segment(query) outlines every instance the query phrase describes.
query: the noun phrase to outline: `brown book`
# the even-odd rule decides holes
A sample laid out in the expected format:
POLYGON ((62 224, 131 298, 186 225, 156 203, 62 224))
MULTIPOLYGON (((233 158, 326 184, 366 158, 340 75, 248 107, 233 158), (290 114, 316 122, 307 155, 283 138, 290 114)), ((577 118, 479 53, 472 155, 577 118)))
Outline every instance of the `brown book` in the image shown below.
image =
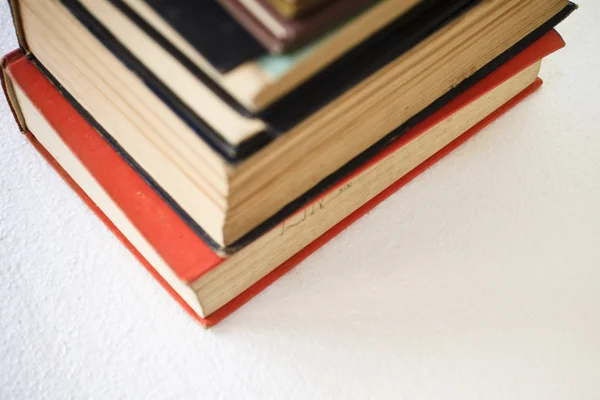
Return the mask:
POLYGON ((282 15, 289 18, 299 18, 316 10, 317 10, 324 5, 332 0, 268 0, 271 5, 282 15))
POLYGON ((271 0, 218 0, 221 5, 228 10, 233 17, 263 45, 270 53, 281 53, 292 50, 308 42, 374 3, 374 0, 340 0, 330 1, 314 12, 301 19, 288 19, 271 5, 271 0))

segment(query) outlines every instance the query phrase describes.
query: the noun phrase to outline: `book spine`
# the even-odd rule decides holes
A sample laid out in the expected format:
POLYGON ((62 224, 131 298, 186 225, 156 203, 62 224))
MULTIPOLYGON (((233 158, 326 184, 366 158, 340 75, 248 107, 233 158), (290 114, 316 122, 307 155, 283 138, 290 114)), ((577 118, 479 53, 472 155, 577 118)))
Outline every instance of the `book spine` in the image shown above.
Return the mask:
POLYGON ((14 92, 14 87, 8 73, 7 69, 10 64, 23 56, 23 51, 18 49, 8 54, 1 59, 0 64, 1 71, 0 74, 2 88, 13 116, 18 125, 21 132, 24 133, 28 132, 25 122, 25 120, 20 109, 16 96, 14 92))
POLYGON ((9 5, 11 12, 13 23, 20 47, 26 55, 29 54, 29 48, 26 42, 23 28, 22 27, 22 21, 20 11, 19 0, 8 0, 9 5))

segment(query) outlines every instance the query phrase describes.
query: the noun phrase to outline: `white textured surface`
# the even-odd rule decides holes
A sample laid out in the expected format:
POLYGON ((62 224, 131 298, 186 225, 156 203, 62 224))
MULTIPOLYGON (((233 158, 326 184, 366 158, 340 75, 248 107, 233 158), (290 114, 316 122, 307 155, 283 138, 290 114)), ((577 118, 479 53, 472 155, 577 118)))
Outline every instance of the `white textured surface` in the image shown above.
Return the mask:
MULTIPOLYGON (((543 89, 370 213, 216 328, 207 331, 192 322, 21 137, 3 100, 0 105, 0 399, 132 398, 311 399, 423 398, 506 399, 600 399, 600 69, 600 3, 596 0, 583 0, 581 9, 560 27, 569 47, 545 63, 543 89)), ((0 53, 5 53, 15 47, 6 2, 0 2, 0 53)))

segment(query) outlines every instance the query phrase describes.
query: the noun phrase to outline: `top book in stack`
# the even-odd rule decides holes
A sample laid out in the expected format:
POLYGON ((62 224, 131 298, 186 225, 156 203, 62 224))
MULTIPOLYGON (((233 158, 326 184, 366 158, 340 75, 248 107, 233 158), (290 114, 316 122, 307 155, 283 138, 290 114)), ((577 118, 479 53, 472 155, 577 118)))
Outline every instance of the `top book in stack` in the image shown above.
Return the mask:
POLYGON ((314 11, 324 4, 331 0, 268 0, 271 5, 281 14, 287 17, 292 18, 297 18, 314 11))
POLYGON ((299 197, 403 124, 410 124, 413 118, 449 91, 514 47, 568 6, 568 0, 456 0, 388 0, 361 2, 352 15, 329 19, 336 27, 289 54, 272 54, 248 31, 233 18, 241 18, 230 6, 245 7, 244 13, 255 13, 247 5, 304 4, 316 6, 305 18, 314 18, 334 1, 222 1, 226 9, 214 2, 197 2, 190 0, 12 0, 21 42, 74 100, 85 109, 81 111, 171 203, 191 225, 197 226, 217 250, 226 251, 299 197))
MULTIPOLYGON (((323 1, 314 5, 311 13, 300 17, 296 16, 292 19, 287 18, 277 9, 270 4, 268 0, 218 0, 241 25, 245 27, 256 39, 272 53, 280 53, 292 50, 307 42, 354 15, 373 2, 373 0, 337 0, 323 1)), ((412 2, 406 1, 404 7, 410 6, 412 2)))

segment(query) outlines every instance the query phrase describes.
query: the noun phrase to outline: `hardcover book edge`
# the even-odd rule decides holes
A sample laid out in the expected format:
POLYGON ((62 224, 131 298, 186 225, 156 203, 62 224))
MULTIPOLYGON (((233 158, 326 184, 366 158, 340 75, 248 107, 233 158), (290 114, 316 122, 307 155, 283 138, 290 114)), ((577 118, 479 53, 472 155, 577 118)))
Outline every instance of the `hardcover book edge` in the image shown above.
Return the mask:
POLYGON ((201 318, 148 262, 143 257, 129 242, 125 237, 80 188, 34 137, 33 133, 27 132, 26 127, 22 127, 32 144, 92 210, 139 260, 151 274, 184 308, 191 315, 202 324, 208 326, 214 325, 240 307, 265 288, 330 240, 379 203, 459 146, 509 109, 513 107, 538 88, 542 82, 538 79, 534 84, 485 119, 402 178, 351 214, 294 256, 271 272, 219 310, 205 318, 201 318))

